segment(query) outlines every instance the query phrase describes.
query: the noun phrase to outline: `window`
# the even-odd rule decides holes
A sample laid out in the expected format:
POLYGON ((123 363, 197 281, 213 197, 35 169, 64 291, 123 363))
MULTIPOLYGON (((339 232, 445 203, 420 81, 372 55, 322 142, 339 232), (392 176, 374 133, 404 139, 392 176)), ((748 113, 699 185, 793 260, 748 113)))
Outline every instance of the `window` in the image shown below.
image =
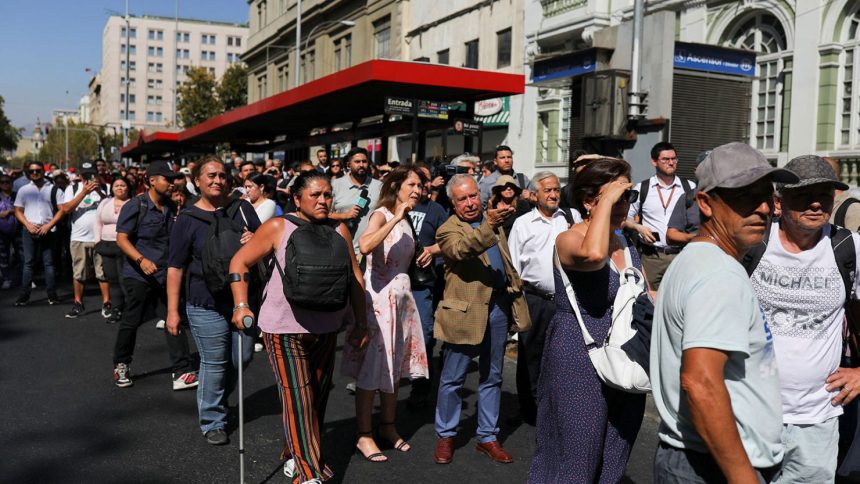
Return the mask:
MULTIPOLYGON (((130 35, 128 35, 129 38, 134 39, 136 38, 136 28, 131 28, 130 31, 130 35)), ((121 37, 125 38, 127 35, 126 27, 122 27, 121 30, 121 37)))
POLYGON ((227 56, 227 62, 230 63, 235 63, 240 62, 240 54, 236 53, 227 53, 226 58, 227 56))
POLYGON ((302 78, 302 83, 305 83, 309 81, 314 79, 315 73, 315 51, 310 51, 301 56, 301 62, 300 66, 302 78))
POLYGON ((206 61, 215 61, 215 51, 207 51, 203 50, 205 51, 201 51, 201 60, 206 61))
POLYGON ((289 73, 288 64, 284 63, 277 67, 277 86, 278 92, 283 92, 287 90, 288 84, 289 73))
POLYGON ((465 61, 462 67, 473 68, 478 69, 479 57, 479 43, 478 39, 474 39, 476 40, 469 41, 465 43, 465 61))
POLYGON ((335 58, 335 70, 338 71, 344 68, 350 67, 351 63, 351 35, 347 35, 335 41, 335 50, 334 54, 335 58))
POLYGON ((147 121, 150 122, 159 122, 163 121, 163 116, 162 112, 156 112, 148 111, 147 114, 147 121))
POLYGON ((176 58, 179 59, 189 59, 190 57, 190 50, 188 49, 177 49, 176 52, 176 58))
POLYGON ((216 36, 213 34, 202 34, 201 37, 201 43, 205 45, 215 45, 216 43, 216 36))
POLYGON ((190 42, 190 33, 188 32, 177 32, 176 35, 176 41, 179 43, 186 43, 190 42))
POLYGON ((841 84, 837 122, 838 127, 836 147, 840 149, 858 149, 860 144, 860 96, 856 88, 860 82, 860 42, 860 11, 846 20, 843 37, 844 52, 842 54, 841 77, 841 84))
POLYGON ((213 76, 215 76, 216 71, 214 67, 209 67, 208 70, 209 74, 213 76))
MULTIPOLYGON (((131 71, 135 71, 136 69, 136 62, 134 61, 130 61, 128 65, 128 70, 131 71)), ((120 64, 120 70, 124 72, 126 69, 126 61, 122 60, 120 64)))
POLYGON ((161 89, 163 86, 163 81, 160 79, 148 79, 147 82, 147 87, 153 89, 161 89))
POLYGON ((512 41, 512 31, 510 27, 497 33, 497 68, 509 67, 511 63, 512 41))
POLYGON ((147 114, 147 121, 151 122, 154 121, 155 115, 154 117, 154 112, 150 111, 148 111, 147 114))
POLYGON ((441 51, 437 52, 437 63, 443 65, 448 65, 449 63, 449 49, 446 49, 441 51))
POLYGON ((183 74, 187 74, 188 71, 190 67, 189 65, 177 65, 176 67, 176 71, 177 75, 183 74))
POLYGON ((267 97, 268 93, 267 92, 267 76, 264 74, 257 77, 257 91, 260 99, 267 97))
POLYGON ((147 67, 147 71, 151 73, 159 73, 163 72, 163 64, 161 63, 148 63, 147 67))
POLYGON ((148 56, 153 57, 163 57, 163 48, 161 47, 157 47, 149 46, 148 49, 148 56))
POLYGON ((124 55, 126 54, 126 49, 128 49, 128 55, 136 55, 136 46, 134 45, 127 46, 126 44, 121 44, 121 54, 124 55))
POLYGON ((163 34, 164 34, 163 30, 155 30, 151 29, 149 30, 148 31, 148 39, 151 40, 156 40, 160 41, 163 40, 163 34))
MULTIPOLYGON (((133 88, 136 87, 136 82, 135 78, 130 78, 129 87, 129 88, 133 88)), ((121 79, 120 86, 124 88, 126 80, 125 77, 121 77, 121 79)))
POLYGON ((559 138, 560 132, 558 103, 553 103, 548 106, 549 110, 539 111, 537 119, 536 154, 536 164, 558 163, 560 161, 559 156, 559 138))
POLYGON ((257 6, 257 26, 258 30, 264 28, 267 22, 266 15, 266 0, 261 0, 257 6))
POLYGON ((147 97, 147 104, 150 105, 161 105, 163 101, 163 100, 162 96, 158 96, 150 95, 148 96, 147 97))
POLYGON ((752 89, 751 144, 761 151, 779 151, 781 147, 781 127, 783 104, 782 94, 783 88, 783 74, 786 45, 786 35, 781 23, 772 14, 758 13, 748 18, 734 30, 726 43, 730 46, 759 52, 757 58, 758 76, 754 79, 752 89))
MULTIPOLYGON (((130 104, 132 104, 136 103, 136 95, 134 94, 129 94, 128 99, 130 104)), ((125 103, 126 99, 125 93, 121 93, 120 96, 120 103, 123 104, 125 103)))
POLYGON ((128 120, 132 120, 132 121, 136 120, 136 112, 132 110, 130 110, 128 114, 128 120))
POLYGON ((228 46, 241 47, 241 37, 229 36, 227 38, 227 44, 228 46))
POLYGON ((391 26, 390 17, 386 17, 374 23, 375 59, 386 59, 391 57, 391 26))

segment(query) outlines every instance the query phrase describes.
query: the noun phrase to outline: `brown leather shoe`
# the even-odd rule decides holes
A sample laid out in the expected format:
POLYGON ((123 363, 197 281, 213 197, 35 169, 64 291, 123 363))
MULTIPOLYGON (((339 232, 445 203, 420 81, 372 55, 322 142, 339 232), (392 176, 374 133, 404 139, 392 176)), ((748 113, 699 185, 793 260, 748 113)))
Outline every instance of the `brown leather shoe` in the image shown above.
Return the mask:
POLYGON ((478 443, 476 447, 477 451, 486 455, 496 462, 503 463, 513 463, 513 457, 496 441, 492 441, 485 443, 478 443))
POLYGON ((447 464, 451 462, 453 457, 453 438, 439 438, 437 442, 434 454, 434 459, 437 464, 447 464))

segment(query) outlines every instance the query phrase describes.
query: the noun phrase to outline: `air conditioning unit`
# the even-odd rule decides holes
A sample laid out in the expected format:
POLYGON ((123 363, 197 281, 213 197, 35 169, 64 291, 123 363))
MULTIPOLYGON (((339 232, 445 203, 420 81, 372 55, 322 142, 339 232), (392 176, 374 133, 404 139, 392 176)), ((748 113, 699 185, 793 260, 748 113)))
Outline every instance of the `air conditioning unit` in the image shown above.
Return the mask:
POLYGON ((583 125, 583 136, 587 138, 598 138, 621 139, 625 138, 627 134, 627 118, 629 83, 630 75, 628 71, 614 70, 607 70, 591 73, 583 76, 581 98, 581 113, 583 125))

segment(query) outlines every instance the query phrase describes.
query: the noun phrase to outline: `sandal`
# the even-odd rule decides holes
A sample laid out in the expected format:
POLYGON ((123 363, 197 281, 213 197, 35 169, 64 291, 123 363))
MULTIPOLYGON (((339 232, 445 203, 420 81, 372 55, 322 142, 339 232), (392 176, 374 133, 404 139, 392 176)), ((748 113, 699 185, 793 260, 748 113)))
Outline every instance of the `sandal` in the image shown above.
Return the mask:
POLYGON ((361 437, 368 436, 372 437, 372 432, 358 432, 356 435, 356 452, 362 456, 366 460, 370 462, 377 463, 383 463, 388 461, 388 459, 383 453, 379 452, 368 455, 364 454, 358 445, 358 441, 361 437))
MULTIPOLYGON (((401 452, 407 452, 411 451, 411 446, 405 439, 399 438, 399 444, 391 441, 386 437, 379 430, 379 439, 383 440, 389 444, 392 448, 397 450, 401 452)), ((387 426, 393 426, 396 424, 393 422, 380 422, 378 427, 387 426)))

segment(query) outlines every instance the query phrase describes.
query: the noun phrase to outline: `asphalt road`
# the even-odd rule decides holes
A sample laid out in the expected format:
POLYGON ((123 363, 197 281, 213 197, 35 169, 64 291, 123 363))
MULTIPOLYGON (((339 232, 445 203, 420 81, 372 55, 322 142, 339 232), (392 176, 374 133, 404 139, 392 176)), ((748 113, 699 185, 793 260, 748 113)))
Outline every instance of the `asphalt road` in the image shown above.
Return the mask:
MULTIPOLYGON (((117 327, 103 323, 97 295, 88 292, 85 316, 74 320, 63 318, 70 307, 70 287, 60 291, 63 304, 48 307, 43 290, 35 290, 29 307, 12 307, 16 291, 0 291, 0 400, 3 410, 0 420, 0 482, 126 483, 149 482, 239 483, 238 433, 236 415, 236 393, 231 397, 230 444, 219 448, 208 445, 198 430, 195 391, 172 392, 163 332, 150 322, 140 328, 133 366, 134 386, 123 390, 113 386, 111 352, 117 327)), ((516 414, 515 363, 507 359, 505 367, 500 440, 516 459, 512 465, 495 464, 474 450, 476 369, 469 374, 465 388, 462 430, 455 442, 454 462, 448 465, 436 465, 431 458, 435 441, 432 406, 420 411, 409 410, 405 404, 409 386, 402 388, 397 420, 400 432, 414 446, 411 453, 386 452, 390 460, 385 465, 367 462, 353 452, 354 416, 353 398, 343 389, 348 381, 337 372, 323 429, 323 452, 336 474, 336 482, 420 482, 525 483, 534 446, 535 429, 527 425, 510 425, 507 419, 516 414)), ((279 456, 283 443, 279 400, 265 354, 259 352, 245 374, 245 418, 246 482, 284 482, 279 456)), ((628 467, 627 483, 650 483, 657 419, 650 397, 648 410, 628 467)))

